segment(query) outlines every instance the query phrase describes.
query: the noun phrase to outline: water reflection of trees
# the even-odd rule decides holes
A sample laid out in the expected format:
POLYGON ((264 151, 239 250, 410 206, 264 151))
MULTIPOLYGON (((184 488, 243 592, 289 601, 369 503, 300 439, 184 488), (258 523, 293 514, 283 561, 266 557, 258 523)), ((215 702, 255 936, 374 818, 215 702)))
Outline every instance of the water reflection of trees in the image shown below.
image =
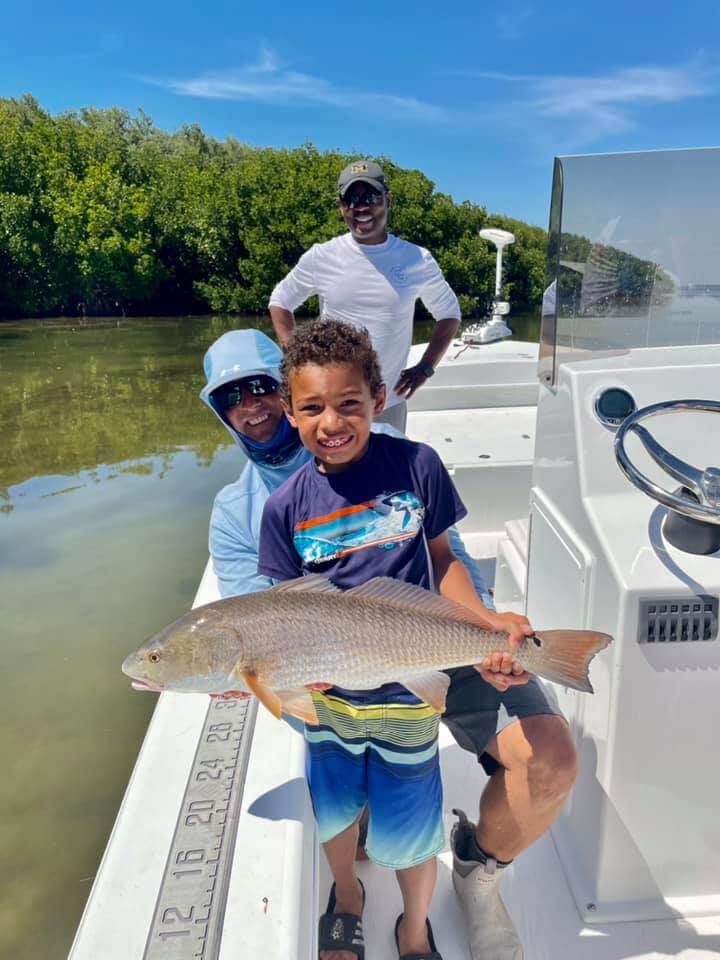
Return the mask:
MULTIPOLYGON (((233 441, 197 396, 204 383, 201 360, 208 346, 226 331, 247 325, 272 333, 269 320, 256 317, 247 318, 215 316, 196 318, 138 318, 118 320, 40 321, 0 326, 0 426, 2 430, 3 455, 0 459, 0 513, 13 510, 8 488, 33 478, 59 475, 65 479, 86 470, 90 482, 102 482, 123 473, 151 473, 161 480, 170 468, 174 454, 181 450, 192 450, 200 467, 211 467, 218 450, 233 441), (113 464, 112 470, 97 467, 113 464)), ((426 342, 435 323, 431 321, 415 323, 414 342, 426 342)), ((68 490, 73 484, 59 479, 57 493, 68 490)), ((537 338, 537 317, 532 328, 524 333, 537 338)))
POLYGON ((218 449, 231 441, 197 395, 204 382, 201 364, 205 348, 222 333, 241 325, 237 318, 212 317, 203 319, 119 321, 109 323, 63 324, 47 323, 0 329, 0 372, 3 382, 0 405, 4 454, 0 463, 0 497, 7 512, 9 505, 8 488, 36 476, 71 475, 105 464, 123 464, 124 471, 153 471, 160 479, 168 469, 173 453, 183 448, 193 451, 200 466, 211 465, 218 449))
POLYGON ((674 291, 674 283, 660 265, 653 261, 643 259, 605 243, 595 242, 584 236, 573 234, 563 234, 560 241, 558 285, 559 289, 558 314, 562 316, 602 316, 620 311, 627 315, 645 315, 650 306, 663 304, 671 301, 674 291))

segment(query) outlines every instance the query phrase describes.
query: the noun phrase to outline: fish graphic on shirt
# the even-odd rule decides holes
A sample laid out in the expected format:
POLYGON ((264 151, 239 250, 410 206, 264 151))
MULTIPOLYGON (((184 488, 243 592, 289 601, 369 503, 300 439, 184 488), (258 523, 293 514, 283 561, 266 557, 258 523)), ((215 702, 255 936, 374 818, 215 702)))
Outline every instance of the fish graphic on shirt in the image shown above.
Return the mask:
POLYGON ((358 550, 374 547, 391 550, 398 542, 413 539, 422 528, 425 509, 418 497, 409 491, 399 491, 382 495, 372 500, 339 509, 328 514, 298 523, 294 528, 293 539, 295 548, 305 564, 320 563, 339 558, 358 550))

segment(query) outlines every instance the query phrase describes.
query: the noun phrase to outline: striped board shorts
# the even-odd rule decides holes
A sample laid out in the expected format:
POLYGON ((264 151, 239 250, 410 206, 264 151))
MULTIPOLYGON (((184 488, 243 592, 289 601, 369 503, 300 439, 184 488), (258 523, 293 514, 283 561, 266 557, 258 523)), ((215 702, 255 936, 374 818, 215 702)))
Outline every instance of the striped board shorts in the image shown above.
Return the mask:
POLYGON ((431 858, 443 848, 442 788, 439 763, 438 740, 439 713, 397 684, 391 684, 376 691, 349 691, 336 688, 312 694, 319 725, 306 725, 306 772, 321 843, 325 843, 347 829, 367 806, 370 813, 365 849, 369 858, 380 865, 394 869, 408 868, 431 858))

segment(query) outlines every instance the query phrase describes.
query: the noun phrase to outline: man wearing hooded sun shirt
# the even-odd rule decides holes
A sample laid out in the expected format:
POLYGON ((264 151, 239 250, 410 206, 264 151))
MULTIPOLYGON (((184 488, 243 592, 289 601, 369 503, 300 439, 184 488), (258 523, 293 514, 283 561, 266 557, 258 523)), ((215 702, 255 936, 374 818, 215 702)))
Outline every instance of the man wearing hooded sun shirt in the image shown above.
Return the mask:
POLYGON ((265 589, 271 585, 269 580, 257 573, 257 549, 263 507, 269 495, 309 459, 309 455, 300 442, 297 432, 285 418, 277 391, 281 350, 264 334, 253 329, 227 332, 211 345, 203 359, 207 383, 199 396, 215 413, 248 458, 248 462, 238 480, 222 489, 215 498, 209 530, 209 547, 222 598, 265 589))
POLYGON ((458 300, 431 254, 426 249, 387 233, 387 220, 392 198, 382 170, 376 162, 366 159, 349 164, 340 175, 338 183, 340 213, 350 231, 325 243, 313 245, 271 293, 269 311, 280 342, 284 345, 295 327, 294 311, 312 295, 319 295, 321 317, 339 320, 367 329, 381 364, 383 379, 387 387, 386 407, 378 418, 404 431, 406 419, 406 402, 431 376, 457 331, 461 315, 458 300), (412 340, 413 319, 417 299, 421 300, 437 322, 422 359, 412 367, 405 367, 412 340))

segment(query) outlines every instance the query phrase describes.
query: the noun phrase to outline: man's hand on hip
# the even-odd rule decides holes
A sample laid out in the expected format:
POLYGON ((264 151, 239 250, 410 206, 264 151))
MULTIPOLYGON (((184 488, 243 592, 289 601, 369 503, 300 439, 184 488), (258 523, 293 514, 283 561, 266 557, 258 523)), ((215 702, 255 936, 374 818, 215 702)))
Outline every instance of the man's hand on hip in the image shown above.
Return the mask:
POLYGON ((423 369, 421 363, 402 371, 394 389, 396 395, 403 396, 405 400, 409 400, 414 394, 428 379, 428 375, 423 369))

